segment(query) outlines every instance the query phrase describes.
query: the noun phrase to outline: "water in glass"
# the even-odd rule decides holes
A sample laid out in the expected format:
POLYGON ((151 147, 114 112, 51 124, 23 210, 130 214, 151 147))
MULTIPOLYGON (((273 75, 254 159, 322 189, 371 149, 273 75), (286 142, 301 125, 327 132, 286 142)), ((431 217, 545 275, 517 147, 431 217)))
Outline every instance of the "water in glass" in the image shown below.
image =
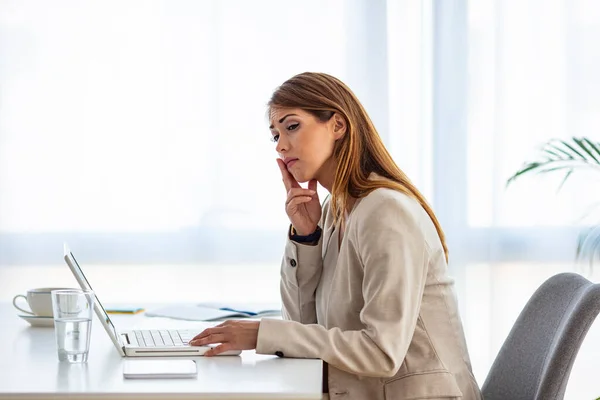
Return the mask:
POLYGON ((90 339, 91 327, 91 318, 79 318, 77 319, 56 319, 55 324, 58 353, 58 357, 60 361, 77 362, 87 362, 90 339))

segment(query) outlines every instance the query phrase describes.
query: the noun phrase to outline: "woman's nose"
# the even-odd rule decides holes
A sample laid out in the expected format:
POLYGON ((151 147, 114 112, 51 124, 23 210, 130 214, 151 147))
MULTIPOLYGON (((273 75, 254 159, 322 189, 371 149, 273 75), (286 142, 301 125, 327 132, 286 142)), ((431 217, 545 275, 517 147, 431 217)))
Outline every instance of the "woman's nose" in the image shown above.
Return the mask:
POLYGON ((289 144, 287 140, 284 136, 285 135, 280 135, 279 138, 278 142, 277 140, 276 151, 280 154, 289 150, 289 144))

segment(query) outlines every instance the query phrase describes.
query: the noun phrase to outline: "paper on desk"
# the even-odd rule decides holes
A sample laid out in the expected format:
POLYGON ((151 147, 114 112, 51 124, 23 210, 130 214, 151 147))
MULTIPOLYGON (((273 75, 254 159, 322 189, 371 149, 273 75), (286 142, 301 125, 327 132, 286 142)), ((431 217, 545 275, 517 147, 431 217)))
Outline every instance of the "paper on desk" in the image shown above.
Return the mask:
POLYGON ((192 321, 209 321, 230 318, 243 318, 247 317, 252 318, 260 317, 268 315, 279 315, 281 308, 279 304, 237 303, 215 303, 207 302, 196 305, 171 305, 160 308, 150 310, 145 313, 146 316, 155 317, 162 317, 192 321))
POLYGON ((222 310, 214 308, 191 305, 172 305, 146 311, 145 315, 151 317, 162 317, 192 321, 208 321, 236 317, 246 317, 249 315, 233 311, 222 310))
POLYGON ((208 302, 198 303, 198 306, 226 311, 236 312, 250 317, 254 317, 268 315, 279 315, 281 312, 281 305, 276 303, 228 303, 208 302))

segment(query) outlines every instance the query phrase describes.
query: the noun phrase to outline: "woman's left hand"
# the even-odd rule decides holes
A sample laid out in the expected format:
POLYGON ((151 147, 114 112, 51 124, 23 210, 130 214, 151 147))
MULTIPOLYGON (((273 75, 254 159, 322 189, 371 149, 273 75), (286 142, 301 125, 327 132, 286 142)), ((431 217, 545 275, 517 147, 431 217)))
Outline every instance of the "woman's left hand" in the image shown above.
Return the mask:
POLYGON ((194 337, 189 343, 194 346, 214 344, 220 343, 221 344, 207 351, 204 356, 213 356, 231 350, 250 350, 256 348, 260 321, 236 321, 227 321, 214 327, 205 329, 204 331, 194 337))

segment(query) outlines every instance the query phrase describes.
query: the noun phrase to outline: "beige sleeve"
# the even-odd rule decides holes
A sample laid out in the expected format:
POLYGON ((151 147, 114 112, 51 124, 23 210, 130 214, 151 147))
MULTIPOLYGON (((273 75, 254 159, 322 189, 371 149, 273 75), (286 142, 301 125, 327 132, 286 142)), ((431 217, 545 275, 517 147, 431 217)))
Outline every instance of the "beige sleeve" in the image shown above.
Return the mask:
POLYGON ((323 262, 321 253, 323 238, 323 233, 317 245, 309 245, 293 242, 288 237, 281 266, 281 272, 280 289, 282 301, 282 315, 284 319, 295 321, 305 324, 317 323, 315 303, 315 292, 321 276, 323 262))
POLYGON ((271 354, 282 352, 285 357, 308 358, 320 358, 339 369, 358 375, 377 377, 393 377, 402 364, 412 338, 418 318, 427 272, 429 253, 418 219, 402 201, 390 195, 371 202, 366 210, 361 211, 361 220, 357 220, 357 229, 353 230, 355 242, 364 268, 364 275, 362 289, 365 303, 360 313, 360 320, 365 328, 355 331, 343 331, 337 328, 328 329, 316 324, 304 325, 297 322, 268 319, 261 320, 256 353, 271 354))

